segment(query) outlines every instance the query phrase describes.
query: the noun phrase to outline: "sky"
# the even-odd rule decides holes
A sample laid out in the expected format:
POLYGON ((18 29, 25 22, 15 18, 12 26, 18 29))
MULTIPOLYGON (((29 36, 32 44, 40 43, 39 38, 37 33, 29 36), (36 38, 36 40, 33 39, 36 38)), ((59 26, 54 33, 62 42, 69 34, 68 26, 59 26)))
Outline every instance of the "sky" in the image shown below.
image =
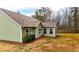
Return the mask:
POLYGON ((22 14, 30 16, 33 14, 34 14, 35 10, 40 8, 43 7, 51 7, 49 8, 55 11, 59 10, 61 8, 65 7, 69 7, 73 6, 74 7, 78 7, 79 5, 79 1, 77 0, 0 0, 0 8, 8 9, 9 10, 17 12, 15 11, 19 10, 22 14))

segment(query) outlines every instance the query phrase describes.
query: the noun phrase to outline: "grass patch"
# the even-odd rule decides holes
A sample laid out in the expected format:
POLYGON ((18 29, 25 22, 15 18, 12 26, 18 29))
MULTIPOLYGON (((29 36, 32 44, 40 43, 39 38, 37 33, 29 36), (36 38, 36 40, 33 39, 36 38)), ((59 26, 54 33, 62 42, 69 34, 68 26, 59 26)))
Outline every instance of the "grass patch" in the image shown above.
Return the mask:
POLYGON ((22 52, 34 52, 32 51, 36 52, 40 51, 43 52, 75 52, 79 51, 79 34, 72 34, 68 33, 70 34, 61 34, 57 37, 56 38, 48 37, 42 37, 29 43, 24 43, 24 45, 14 44, 13 44, 6 42, 1 42, 0 40, 0 51, 9 51, 22 52))

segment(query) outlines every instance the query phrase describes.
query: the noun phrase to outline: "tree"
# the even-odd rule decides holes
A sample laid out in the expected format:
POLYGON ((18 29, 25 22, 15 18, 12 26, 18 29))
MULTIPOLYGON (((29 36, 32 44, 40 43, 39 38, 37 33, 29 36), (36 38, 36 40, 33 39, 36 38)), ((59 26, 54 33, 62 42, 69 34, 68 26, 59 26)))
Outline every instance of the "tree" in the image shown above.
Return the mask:
POLYGON ((78 19, 78 7, 70 7, 71 13, 72 18, 73 17, 72 23, 73 21, 73 26, 74 32, 77 32, 78 24, 77 26, 78 21, 77 23, 78 19))
POLYGON ((41 21, 50 21, 51 20, 52 10, 48 7, 41 7, 41 8, 36 10, 34 16, 35 18, 41 21))
POLYGON ((63 8, 61 9, 57 12, 57 13, 58 25, 59 23, 58 27, 61 27, 57 29, 61 29, 63 33, 64 30, 65 32, 68 31, 69 23, 69 9, 67 8, 63 8))

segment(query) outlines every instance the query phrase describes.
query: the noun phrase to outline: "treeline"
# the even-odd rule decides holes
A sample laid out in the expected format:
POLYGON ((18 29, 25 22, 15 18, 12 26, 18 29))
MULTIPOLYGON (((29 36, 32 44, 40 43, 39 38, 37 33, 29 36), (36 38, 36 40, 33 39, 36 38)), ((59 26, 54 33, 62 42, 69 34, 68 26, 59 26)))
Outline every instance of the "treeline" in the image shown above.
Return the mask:
POLYGON ((79 31, 79 8, 77 7, 68 7, 62 8, 56 12, 52 10, 48 7, 41 7, 41 8, 36 10, 34 15, 31 17, 33 17, 41 21, 56 21, 57 23, 57 32, 65 32, 70 33, 68 32, 73 33, 78 33, 79 31))
POLYGON ((57 31, 60 32, 65 32, 78 33, 79 31, 79 8, 77 7, 68 7, 60 9, 57 13, 57 31))

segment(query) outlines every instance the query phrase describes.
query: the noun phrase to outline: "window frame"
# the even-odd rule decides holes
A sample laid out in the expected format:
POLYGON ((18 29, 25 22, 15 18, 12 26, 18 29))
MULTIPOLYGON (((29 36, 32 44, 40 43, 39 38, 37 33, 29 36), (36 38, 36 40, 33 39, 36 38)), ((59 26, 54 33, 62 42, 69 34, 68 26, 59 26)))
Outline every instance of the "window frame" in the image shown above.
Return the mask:
POLYGON ((39 33, 41 33, 42 28, 41 30, 39 27, 39 33))
POLYGON ((50 34, 53 34, 53 30, 54 29, 50 28, 50 34))
POLYGON ((46 32, 46 28, 44 28, 44 34, 48 33, 46 32))
POLYGON ((28 33, 28 29, 26 29, 26 33, 28 33))

